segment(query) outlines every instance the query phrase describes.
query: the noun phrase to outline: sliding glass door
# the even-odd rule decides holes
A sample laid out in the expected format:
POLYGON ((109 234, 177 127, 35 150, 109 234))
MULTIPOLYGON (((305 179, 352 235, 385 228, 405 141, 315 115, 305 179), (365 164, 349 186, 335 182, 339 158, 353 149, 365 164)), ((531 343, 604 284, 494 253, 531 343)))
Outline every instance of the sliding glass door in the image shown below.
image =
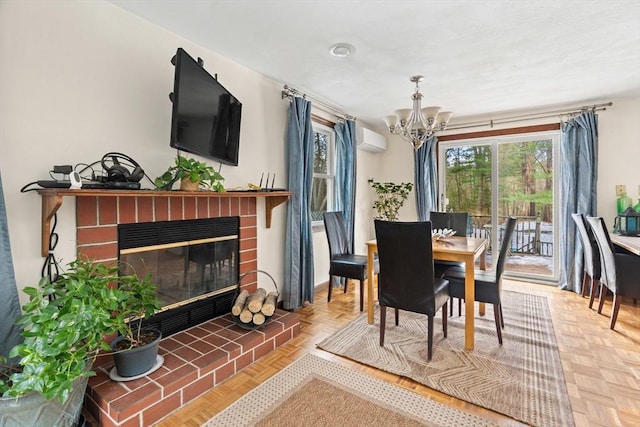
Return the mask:
POLYGON ((502 234, 507 217, 514 216, 518 219, 516 230, 510 243, 511 253, 504 268, 508 275, 544 281, 557 279, 558 260, 556 256, 558 244, 556 199, 557 200, 555 161, 559 137, 556 132, 440 142, 439 146, 440 210, 469 212, 471 217, 470 234, 488 239, 489 243, 488 269, 492 267, 502 242, 502 234))

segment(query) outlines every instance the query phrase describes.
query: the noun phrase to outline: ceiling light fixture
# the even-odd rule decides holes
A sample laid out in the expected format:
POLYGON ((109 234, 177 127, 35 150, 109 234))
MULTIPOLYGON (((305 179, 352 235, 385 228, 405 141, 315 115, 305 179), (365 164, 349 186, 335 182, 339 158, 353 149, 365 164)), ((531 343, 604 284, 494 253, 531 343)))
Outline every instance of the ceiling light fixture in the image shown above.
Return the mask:
POLYGON ((428 138, 437 132, 445 130, 448 123, 453 114, 452 112, 439 112, 440 108, 434 106, 421 108, 421 101, 423 96, 420 92, 419 83, 424 79, 422 75, 415 75, 409 79, 416 85, 414 94, 410 97, 413 101, 413 109, 400 109, 395 111, 395 115, 386 116, 384 119, 390 133, 400 136, 412 145, 415 150, 419 149, 428 138))
POLYGON ((347 57, 355 53, 355 46, 345 43, 339 43, 332 46, 329 50, 330 54, 337 57, 347 57))

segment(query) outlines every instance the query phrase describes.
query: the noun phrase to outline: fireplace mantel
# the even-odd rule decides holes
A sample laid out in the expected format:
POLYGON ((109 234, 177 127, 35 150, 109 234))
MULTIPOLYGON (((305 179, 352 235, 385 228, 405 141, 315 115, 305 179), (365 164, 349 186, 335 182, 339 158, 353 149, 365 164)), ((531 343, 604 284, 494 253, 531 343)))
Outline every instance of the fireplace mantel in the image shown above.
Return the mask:
POLYGON ((51 221, 54 215, 62 205, 64 196, 79 197, 98 197, 103 196, 126 197, 150 197, 173 196, 200 198, 204 197, 211 198, 221 197, 234 198, 245 197, 265 198, 265 212, 266 228, 270 228, 273 208, 287 201, 292 193, 287 191, 234 191, 226 192, 198 191, 194 192, 182 191, 136 190, 114 190, 78 189, 53 189, 49 188, 36 190, 42 196, 42 237, 41 256, 46 257, 49 253, 51 221))

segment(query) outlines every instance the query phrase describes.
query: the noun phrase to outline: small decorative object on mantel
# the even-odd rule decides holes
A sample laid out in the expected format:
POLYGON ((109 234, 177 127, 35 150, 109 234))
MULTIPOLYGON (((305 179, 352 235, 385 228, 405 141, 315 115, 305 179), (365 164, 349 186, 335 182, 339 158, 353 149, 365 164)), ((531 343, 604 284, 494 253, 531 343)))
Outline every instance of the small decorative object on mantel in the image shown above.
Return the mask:
POLYGON ((169 167, 166 172, 154 180, 156 188, 167 191, 171 190, 175 182, 181 180, 181 185, 180 189, 183 191, 197 191, 201 188, 218 192, 225 192, 224 187, 222 183, 224 179, 220 173, 210 166, 193 158, 188 158, 178 155, 173 166, 169 167))
POLYGON ((237 325, 245 329, 256 329, 267 323, 271 318, 275 312, 277 305, 279 294, 276 283, 272 276, 262 270, 251 270, 241 276, 238 285, 238 292, 231 311, 232 316, 237 325), (250 294, 247 290, 241 290, 241 284, 243 279, 253 273, 261 273, 267 276, 271 281, 275 291, 268 291, 264 288, 260 287, 254 292, 250 294))
POLYGON ((402 207, 413 187, 413 183, 403 183, 397 184, 390 182, 379 183, 370 178, 369 182, 371 186, 375 191, 378 199, 374 202, 373 207, 377 212, 376 218, 388 221, 397 221, 399 209, 402 207))

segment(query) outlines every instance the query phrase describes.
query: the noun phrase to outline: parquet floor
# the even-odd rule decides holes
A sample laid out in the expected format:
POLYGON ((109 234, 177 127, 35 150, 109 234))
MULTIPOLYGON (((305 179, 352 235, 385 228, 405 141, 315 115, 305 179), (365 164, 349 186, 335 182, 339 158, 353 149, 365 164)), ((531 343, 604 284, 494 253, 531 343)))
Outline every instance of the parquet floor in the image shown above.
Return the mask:
MULTIPOLYGON (((621 308, 615 332, 608 329, 611 300, 607 302, 601 315, 587 307, 587 300, 572 292, 561 291, 554 287, 506 280, 505 289, 547 296, 559 347, 576 426, 640 426, 640 306, 634 306, 631 301, 625 301, 621 308)), ((315 348, 315 344, 359 315, 357 287, 351 283, 349 293, 335 292, 330 305, 326 301, 326 285, 316 290, 315 303, 298 310, 301 320, 301 334, 296 338, 252 365, 159 423, 161 427, 199 427, 215 414, 304 354, 310 352, 411 390, 442 403, 486 418, 505 426, 516 426, 521 424, 501 415, 429 389, 411 380, 358 364, 315 348)))

